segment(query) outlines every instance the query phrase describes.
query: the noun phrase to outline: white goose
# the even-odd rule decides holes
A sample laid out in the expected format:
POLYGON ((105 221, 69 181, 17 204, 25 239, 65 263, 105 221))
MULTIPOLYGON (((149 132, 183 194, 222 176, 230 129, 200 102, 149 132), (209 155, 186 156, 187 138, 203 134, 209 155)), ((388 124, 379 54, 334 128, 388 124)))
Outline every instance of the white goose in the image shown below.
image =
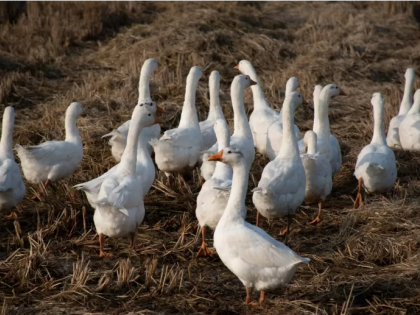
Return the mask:
MULTIPOLYGON (((245 221, 244 216, 246 212, 245 201, 251 164, 243 151, 230 147, 223 150, 209 158, 230 165, 233 169, 233 178, 229 201, 214 233, 214 245, 220 258, 227 268, 236 275, 246 288, 247 295, 245 304, 257 304, 252 302, 252 292, 254 288, 261 291, 259 303, 263 302, 265 298, 265 290, 273 289, 289 283, 301 263, 307 264, 311 260, 300 256, 284 244, 274 239, 263 230, 245 221)), ((292 129, 290 125, 290 134, 292 129)))
POLYGON ((94 223, 99 236, 100 250, 100 257, 112 257, 112 254, 104 253, 103 246, 105 236, 116 238, 122 237, 130 234, 131 238, 131 246, 134 247, 134 242, 137 226, 143 221, 145 213, 143 199, 142 184, 136 173, 136 157, 139 135, 142 129, 159 122, 154 113, 147 108, 137 105, 133 112, 132 120, 127 139, 127 145, 122 156, 117 170, 110 175, 102 182, 97 199, 96 207, 94 215, 94 223))
POLYGON ((220 105, 219 95, 220 81, 219 71, 212 71, 209 80, 210 107, 207 119, 199 123, 202 136, 203 139, 201 149, 202 151, 207 150, 213 146, 217 141, 215 132, 213 126, 218 119, 225 119, 220 105))
POLYGON ((374 129, 371 143, 363 148, 358 157, 355 170, 355 175, 359 182, 358 193, 353 207, 356 208, 363 205, 361 193, 361 187, 363 186, 367 192, 372 193, 376 192, 381 193, 386 191, 392 188, 397 178, 397 172, 394 152, 387 146, 384 129, 384 106, 382 97, 380 93, 374 93, 371 102, 374 114, 374 129))
MULTIPOLYGON (((205 239, 206 227, 210 227, 213 231, 216 227, 223 213, 229 198, 232 181, 232 168, 228 165, 217 161, 216 168, 211 178, 204 183, 197 198, 196 216, 201 227, 202 231, 202 244, 197 256, 198 257, 212 256, 212 253, 208 249, 205 239)), ((218 119, 214 125, 214 129, 216 134, 219 151, 222 150, 230 145, 230 132, 229 127, 224 119, 218 119)))
POLYGON ((235 68, 239 70, 240 72, 249 76, 256 84, 251 87, 253 96, 254 110, 250 116, 249 123, 251 127, 254 144, 255 146, 261 154, 266 155, 267 139, 267 130, 270 125, 278 119, 278 113, 270 107, 265 98, 264 93, 258 79, 255 69, 249 61, 245 60, 241 60, 235 68))
POLYGON ((401 145, 402 149, 410 151, 420 151, 420 89, 418 89, 414 96, 414 103, 408 112, 405 117, 401 122, 399 128, 399 133, 401 145))
MULTIPOLYGON (((278 116, 278 120, 272 123, 267 129, 266 154, 270 161, 274 160, 277 155, 281 145, 283 134, 283 122, 282 124, 283 106, 278 116)), ((295 91, 299 85, 298 79, 296 77, 292 77, 287 81, 285 95, 295 91)), ((300 130, 295 124, 293 125, 295 137, 298 141, 300 138, 300 130)), ((303 103, 299 101, 296 105, 295 112, 298 107, 303 103)))
POLYGON ((392 148, 401 148, 401 145, 399 133, 399 127, 401 123, 410 109, 413 103, 412 95, 415 78, 415 72, 413 68, 408 68, 405 73, 405 86, 404 91, 403 98, 401 102, 399 111, 398 115, 392 118, 390 122, 387 136, 386 141, 388 146, 392 148))
MULTIPOLYGON (((150 134, 146 130, 152 130, 153 126, 142 128, 139 138, 137 149, 136 170, 136 174, 142 185, 143 198, 148 193, 155 179, 155 167, 147 146, 150 134)), ((99 191, 104 180, 108 177, 117 172, 120 164, 117 164, 101 176, 84 183, 79 184, 74 186, 76 189, 84 191, 89 202, 93 208, 96 208, 97 199, 99 191)), ((156 106, 151 107, 145 103, 139 103, 136 107, 143 107, 156 114, 156 106)), ((159 121, 161 119, 155 118, 159 121)))
POLYGON ((317 138, 316 133, 310 130, 305 133, 304 140, 304 144, 307 149, 307 153, 301 154, 301 159, 305 170, 306 178, 306 184, 304 202, 310 204, 318 203, 318 214, 315 220, 309 223, 311 224, 317 224, 320 220, 322 207, 322 203, 331 192, 332 188, 332 173, 330 163, 328 159, 325 156, 318 154, 317 147, 317 138))
MULTIPOLYGON (((255 157, 255 152, 252 132, 246 115, 243 97, 245 88, 257 84, 247 75, 238 75, 233 79, 231 86, 231 96, 234 115, 234 132, 230 140, 231 146, 238 148, 245 152, 246 152, 246 157, 253 161, 255 157)), ((203 163, 201 167, 201 175, 206 181, 213 175, 216 165, 215 161, 208 161, 208 157, 216 153, 218 144, 216 143, 208 151, 203 154, 202 159, 203 163)))
POLYGON ((284 234, 289 231, 291 218, 303 201, 305 194, 306 177, 304 168, 299 154, 298 145, 293 131, 294 113, 295 104, 302 101, 302 95, 298 92, 293 92, 286 95, 286 97, 283 108, 283 137, 281 147, 276 158, 265 166, 259 182, 258 187, 253 190, 253 202, 257 210, 257 227, 259 224, 259 216, 260 214, 269 219, 288 216, 288 224, 286 229, 280 234, 284 234))
MULTIPOLYGON (((330 161, 333 176, 341 169, 342 159, 341 149, 338 141, 335 136, 332 135, 330 131, 330 126, 328 114, 330 99, 339 95, 346 95, 343 91, 339 89, 337 85, 332 84, 323 87, 319 85, 315 87, 313 95, 314 97, 314 119, 313 130, 317 136, 317 148, 320 155, 327 157, 330 161)), ((299 142, 299 149, 301 154, 305 153, 305 147, 302 139, 299 142)))
POLYGON ((66 109, 65 124, 66 136, 65 141, 48 141, 36 146, 31 146, 23 147, 18 144, 16 146, 17 153, 19 157, 25 178, 32 183, 37 183, 44 182, 46 188, 50 182, 55 182, 71 175, 77 168, 81 162, 83 157, 83 144, 76 125, 77 118, 82 114, 83 108, 82 103, 74 102, 66 109))
POLYGON ((153 146, 155 153, 155 160, 159 170, 164 171, 169 181, 169 176, 173 173, 181 173, 187 170, 193 169, 196 165, 199 159, 202 142, 202 137, 198 120, 195 104, 196 93, 198 82, 202 76, 202 71, 200 67, 196 66, 191 68, 187 80, 186 93, 180 121, 178 128, 167 130, 160 139, 152 139, 149 143, 153 146))
MULTIPOLYGON (((151 98, 149 85, 152 74, 158 67, 157 59, 151 58, 145 61, 142 67, 140 75, 138 91, 139 91, 138 104, 144 104, 144 106, 148 106, 159 113, 164 112, 151 98)), ((129 120, 116 129, 101 138, 110 137, 109 144, 111 147, 112 154, 116 161, 119 162, 124 151, 127 141, 127 137, 131 120, 129 120)), ((160 125, 156 124, 154 125, 143 129, 140 141, 145 141, 147 149, 150 155, 153 151, 152 146, 148 143, 151 139, 158 138, 161 130, 160 125)))
POLYGON ((8 210, 12 209, 21 202, 25 194, 25 186, 22 177, 21 171, 13 156, 13 142, 12 137, 13 133, 14 121, 15 116, 13 107, 6 107, 3 115, 2 130, 0 146, 0 210, 8 210))

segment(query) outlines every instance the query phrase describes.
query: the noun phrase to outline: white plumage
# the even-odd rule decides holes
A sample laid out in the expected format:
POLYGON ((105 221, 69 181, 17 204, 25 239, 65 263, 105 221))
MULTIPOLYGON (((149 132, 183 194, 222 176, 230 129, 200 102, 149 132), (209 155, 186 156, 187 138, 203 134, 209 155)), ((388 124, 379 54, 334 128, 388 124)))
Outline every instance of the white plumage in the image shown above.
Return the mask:
POLYGON ((420 151, 420 89, 418 89, 414 96, 414 103, 402 121, 399 127, 399 135, 401 146, 404 150, 413 151, 420 151))
MULTIPOLYGON (((250 159, 251 165, 255 157, 255 152, 252 132, 246 115, 243 98, 245 87, 254 86, 255 82, 247 75, 238 75, 233 79, 231 86, 231 96, 234 115, 234 132, 230 140, 230 145, 241 150, 241 151, 246 152, 246 156, 250 159)), ((216 161, 208 161, 208 157, 216 153, 218 146, 217 141, 212 147, 203 154, 202 159, 203 163, 201 167, 201 174, 207 181, 213 175, 216 165, 216 161)))
MULTIPOLYGON (((257 223, 258 221, 258 213, 269 219, 294 215, 296 210, 304 200, 306 180, 305 171, 299 153, 297 142, 293 130, 294 112, 295 104, 302 101, 301 93, 295 92, 287 94, 283 110, 283 138, 281 147, 276 158, 265 166, 259 182, 258 187, 254 189, 253 202, 257 210, 257 223)), ((289 229, 289 224, 287 230, 289 229)))
MULTIPOLYGON (((149 87, 152 74, 158 67, 157 59, 151 58, 145 61, 142 66, 139 81, 138 92, 139 90, 138 104, 142 104, 151 108, 152 110, 160 112, 162 111, 151 98, 150 87, 149 87)), ((131 120, 128 120, 118 128, 107 134, 101 137, 110 137, 109 144, 111 147, 112 154, 116 161, 119 162, 126 146, 128 133, 131 120)), ((152 139, 159 137, 161 130, 160 125, 156 124, 154 125, 143 129, 141 139, 146 139, 146 146, 150 155, 153 151, 153 148, 148 142, 152 139)))
POLYGON ((166 131, 160 139, 152 139, 149 143, 153 146, 155 153, 155 158, 158 168, 168 176, 172 173, 181 173, 193 169, 199 160, 202 142, 202 138, 195 105, 195 99, 198 82, 202 75, 202 71, 200 67, 196 66, 191 68, 190 72, 187 78, 187 84, 184 105, 182 110, 181 119, 178 128, 166 131))
POLYGON ((69 176, 75 171, 81 162, 83 157, 83 144, 76 125, 77 117, 82 113, 83 109, 82 104, 77 102, 71 103, 66 112, 65 123, 66 136, 65 141, 48 141, 36 146, 31 146, 23 147, 17 144, 16 148, 21 164, 25 178, 32 183, 37 183, 49 181, 54 182, 69 176))
POLYGON ((263 230, 246 222, 243 217, 246 212, 245 201, 251 164, 246 160, 246 153, 231 147, 221 151, 211 158, 229 164, 233 169, 233 179, 230 197, 226 208, 216 228, 214 235, 214 245, 220 258, 227 268, 236 275, 246 288, 247 292, 246 304, 251 303, 251 295, 253 288, 261 291, 260 303, 264 300, 264 290, 272 289, 289 283, 296 271, 299 264, 309 263, 309 259, 300 256, 284 244, 274 239, 263 230))
POLYGON ((22 177, 21 171, 13 156, 13 142, 12 137, 13 133, 14 121, 15 116, 13 107, 6 107, 3 115, 2 130, 0 146, 0 210, 9 210, 13 208, 22 201, 25 194, 25 186, 22 177))
POLYGON ((405 86, 404 91, 403 98, 401 102, 399 111, 398 115, 392 118, 390 122, 387 136, 386 141, 388 146, 392 148, 401 148, 401 144, 399 132, 399 127, 402 122, 409 111, 413 103, 413 99, 412 95, 415 78, 415 72, 413 68, 408 68, 405 73, 405 86))
POLYGON ((355 201, 354 207, 356 208, 363 204, 361 196, 361 187, 363 186, 368 193, 382 193, 392 188, 397 178, 397 172, 394 152, 387 146, 384 130, 384 106, 382 97, 380 93, 374 93, 371 102, 374 113, 374 130, 371 143, 363 148, 358 157, 354 174, 359 181, 359 188, 358 195, 355 201))

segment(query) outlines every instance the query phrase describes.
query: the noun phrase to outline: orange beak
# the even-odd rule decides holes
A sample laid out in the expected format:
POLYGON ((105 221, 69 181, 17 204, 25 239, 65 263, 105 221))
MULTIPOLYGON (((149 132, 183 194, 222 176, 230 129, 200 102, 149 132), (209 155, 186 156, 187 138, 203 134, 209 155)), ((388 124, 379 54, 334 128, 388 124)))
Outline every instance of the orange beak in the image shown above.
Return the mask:
POLYGON ((217 153, 213 155, 208 158, 208 161, 219 161, 221 162, 223 158, 223 150, 222 150, 217 153))
POLYGON ((160 117, 155 116, 155 124, 162 124, 163 122, 160 118, 160 117))
POLYGON ((338 95, 347 96, 349 95, 346 93, 341 89, 340 90, 340 94, 338 95))
POLYGON ((164 111, 161 107, 157 106, 156 105, 157 110, 155 111, 158 113, 164 113, 164 111))
POLYGON ((239 70, 239 64, 235 66, 234 69, 239 70))
POLYGON ((257 85, 257 82, 256 82, 251 79, 250 80, 250 85, 252 86, 253 85, 257 85))

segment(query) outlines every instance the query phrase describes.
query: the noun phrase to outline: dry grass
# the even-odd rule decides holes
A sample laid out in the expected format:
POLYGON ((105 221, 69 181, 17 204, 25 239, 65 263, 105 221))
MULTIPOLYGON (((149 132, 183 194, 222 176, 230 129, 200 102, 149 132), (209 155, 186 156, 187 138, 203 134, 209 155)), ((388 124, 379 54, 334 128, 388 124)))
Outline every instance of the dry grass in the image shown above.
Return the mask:
MULTIPOLYGON (((37 186, 27 185, 28 192, 16 220, 0 220, 0 304, 1 314, 263 314, 420 314, 419 262, 420 222, 418 197, 420 190, 419 155, 397 151, 400 184, 382 200, 379 196, 370 196, 364 209, 352 210, 352 201, 356 185, 352 170, 359 150, 370 141, 372 126, 370 98, 374 92, 381 92, 385 98, 387 122, 396 113, 402 96, 403 78, 406 67, 420 68, 420 28, 411 15, 410 4, 349 2, 295 3, 256 2, 220 3, 40 3, 28 2, 26 12, 13 25, 3 18, 0 27, 0 104, 15 106, 17 116, 13 142, 23 144, 35 144, 45 140, 62 139, 64 135, 64 112, 70 102, 76 100, 85 103, 86 116, 78 121, 85 147, 85 159, 72 177, 57 184, 38 204, 28 198, 37 186), (330 112, 332 131, 342 145, 343 167, 334 180, 334 190, 328 201, 322 222, 316 227, 305 226, 317 209, 305 207, 298 211, 296 222, 304 228, 301 233, 293 236, 289 244, 297 252, 311 258, 310 267, 302 267, 288 288, 269 292, 264 306, 253 308, 243 305, 245 293, 240 281, 225 268, 218 258, 196 260, 198 233, 194 214, 196 198, 199 188, 196 176, 188 181, 188 186, 170 189, 158 181, 145 200, 147 212, 144 224, 140 226, 136 251, 128 248, 129 239, 106 241, 106 248, 116 255, 111 259, 99 259, 92 217, 93 212, 83 194, 70 189, 72 185, 100 175, 114 164, 108 145, 100 136, 129 118, 137 97, 138 77, 143 60, 154 56, 161 64, 152 81, 152 97, 167 111, 165 129, 176 125, 181 111, 186 75, 192 65, 202 66, 205 76, 199 86, 197 104, 200 118, 204 119, 208 109, 208 76, 213 69, 219 70, 221 77, 221 99, 226 117, 232 122, 229 92, 230 81, 236 73, 233 67, 240 59, 250 59, 256 68, 270 104, 277 109, 281 106, 286 80, 291 76, 298 77, 303 95, 310 100, 315 84, 336 83, 351 96, 332 100, 330 112)), ((302 132, 312 127, 313 113, 308 107, 297 111, 296 120, 302 132)), ((258 154, 252 170, 250 189, 258 179, 266 161, 258 154)), ((285 222, 276 221, 272 225, 262 224, 275 237, 285 222)), ((255 211, 248 197, 248 220, 255 223, 255 211)), ((252 111, 251 93, 247 90, 245 99, 248 112, 252 111)))

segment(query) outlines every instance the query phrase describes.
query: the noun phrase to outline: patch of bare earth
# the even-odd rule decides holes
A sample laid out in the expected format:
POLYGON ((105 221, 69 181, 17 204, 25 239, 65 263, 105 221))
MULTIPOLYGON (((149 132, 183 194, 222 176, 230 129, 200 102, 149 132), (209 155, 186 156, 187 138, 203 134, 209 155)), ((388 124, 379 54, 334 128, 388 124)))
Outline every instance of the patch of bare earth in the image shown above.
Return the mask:
MULTIPOLYGON (((372 132, 371 95, 381 91, 386 104, 386 123, 397 112, 402 95, 405 69, 410 66, 420 70, 420 29, 412 15, 411 4, 347 2, 297 3, 286 2, 168 3, 139 2, 127 3, 27 3, 24 13, 10 19, 10 9, 0 8, 0 97, 2 106, 11 105, 16 108, 15 143, 26 145, 64 137, 64 112, 70 103, 77 100, 84 104, 86 115, 78 121, 85 148, 85 159, 73 176, 57 184, 38 203, 29 199, 38 186, 27 184, 27 193, 16 220, 0 219, 0 314, 360 314, 420 314, 419 263, 420 219, 418 211, 420 205, 419 154, 396 152, 399 168, 399 183, 383 200, 381 196, 368 196, 364 209, 352 210, 352 202, 357 184, 353 175, 356 158, 362 147, 370 142, 372 132), (292 235, 289 246, 300 254, 312 258, 309 266, 300 267, 289 287, 268 292, 266 303, 258 307, 244 306, 245 291, 241 283, 217 258, 196 260, 195 255, 199 246, 194 203, 200 188, 196 174, 184 185, 172 189, 163 185, 161 173, 145 200, 147 215, 139 230, 136 250, 128 249, 129 239, 107 240, 106 249, 114 253, 114 258, 100 260, 93 222, 93 212, 83 194, 72 189, 73 185, 96 177, 114 165, 107 142, 100 137, 129 118, 137 99, 138 77, 143 60, 155 57, 161 65, 152 79, 152 96, 166 111, 164 128, 176 126, 182 108, 186 76, 191 66, 200 65, 204 72, 197 94, 197 106, 200 119, 204 119, 208 110, 208 76, 213 69, 221 74, 221 100, 225 115, 232 125, 232 112, 229 93, 230 83, 237 72, 232 68, 241 59, 249 59, 256 68, 268 101, 276 109, 281 108, 286 80, 292 76, 298 77, 305 100, 311 100, 315 84, 337 83, 350 96, 333 99, 330 109, 331 132, 341 141, 344 166, 334 179, 334 187, 319 225, 313 227, 306 224, 316 216, 316 207, 302 207, 297 213, 295 225, 302 228, 301 233, 292 235)), ((296 112, 296 122, 302 133, 312 127, 313 113, 307 106, 296 112)), ((250 188, 254 188, 267 161, 258 154, 251 172, 250 188)), ((264 222, 263 226, 273 237, 283 240, 278 234, 286 223, 277 219, 270 225, 264 222)), ((255 213, 249 192, 247 200, 249 221, 255 223, 255 213)), ((252 111, 252 94, 247 90, 245 99, 248 113, 252 111)))

